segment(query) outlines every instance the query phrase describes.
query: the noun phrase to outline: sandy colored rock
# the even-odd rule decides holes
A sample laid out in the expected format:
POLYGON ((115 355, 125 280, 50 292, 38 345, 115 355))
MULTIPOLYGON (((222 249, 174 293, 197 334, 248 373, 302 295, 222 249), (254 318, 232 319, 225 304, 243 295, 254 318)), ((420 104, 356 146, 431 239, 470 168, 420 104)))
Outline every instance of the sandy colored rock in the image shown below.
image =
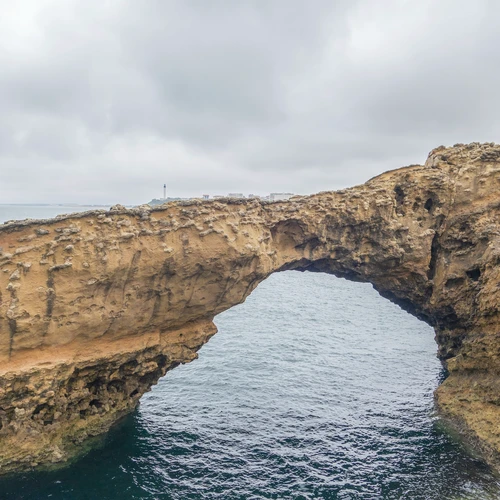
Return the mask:
POLYGON ((94 211, 41 221, 9 222, 0 227, 0 473, 67 460, 87 437, 100 434, 137 405, 138 399, 170 369, 195 359, 197 350, 216 332, 213 316, 241 302, 272 272, 290 270, 325 272, 357 281, 371 282, 380 294, 435 327, 438 355, 449 368, 449 378, 436 390, 436 400, 442 415, 494 465, 500 465, 500 337, 498 309, 500 294, 500 145, 476 143, 432 150, 424 166, 415 165, 382 174, 362 186, 274 203, 230 199, 170 203, 157 208, 143 206, 129 210, 117 204, 109 211, 94 211))

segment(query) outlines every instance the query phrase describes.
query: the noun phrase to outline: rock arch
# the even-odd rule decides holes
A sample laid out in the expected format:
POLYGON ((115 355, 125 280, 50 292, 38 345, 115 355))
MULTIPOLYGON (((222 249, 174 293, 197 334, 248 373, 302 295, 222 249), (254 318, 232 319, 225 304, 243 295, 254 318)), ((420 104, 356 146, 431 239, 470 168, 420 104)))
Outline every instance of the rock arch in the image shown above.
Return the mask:
POLYGON ((441 415, 477 447, 492 465, 500 463, 500 402, 499 395, 500 339, 498 328, 500 233, 500 146, 476 143, 432 150, 424 166, 414 165, 385 173, 358 187, 273 203, 250 200, 195 201, 174 203, 152 209, 146 206, 129 210, 117 205, 109 211, 95 211, 39 221, 9 222, 0 227, 0 473, 68 459, 86 438, 107 431, 114 422, 135 407, 139 399, 166 371, 196 358, 196 351, 217 331, 211 319, 219 313, 244 300, 261 281, 275 271, 291 269, 325 272, 357 281, 371 282, 378 292, 434 327, 439 355, 451 374, 435 393, 441 415))

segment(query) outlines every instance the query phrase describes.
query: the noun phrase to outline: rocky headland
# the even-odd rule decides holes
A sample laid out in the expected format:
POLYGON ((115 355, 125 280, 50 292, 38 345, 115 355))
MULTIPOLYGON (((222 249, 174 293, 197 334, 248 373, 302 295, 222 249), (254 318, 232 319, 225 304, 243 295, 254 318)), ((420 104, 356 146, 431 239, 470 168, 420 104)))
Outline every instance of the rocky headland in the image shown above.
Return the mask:
POLYGON ((434 327, 439 355, 450 374, 434 395, 442 418, 451 425, 495 467, 500 467, 500 183, 500 145, 475 143, 433 150, 425 163, 390 171, 354 188, 272 203, 255 200, 229 200, 176 202, 157 207, 144 206, 128 210, 120 206, 45 220, 12 222, 0 225, 0 474, 68 460, 88 438, 106 432, 118 419, 134 409, 142 395, 170 369, 197 358, 197 350, 216 333, 213 316, 241 302, 272 272, 291 270, 324 272, 354 280, 372 283, 379 293, 434 327))

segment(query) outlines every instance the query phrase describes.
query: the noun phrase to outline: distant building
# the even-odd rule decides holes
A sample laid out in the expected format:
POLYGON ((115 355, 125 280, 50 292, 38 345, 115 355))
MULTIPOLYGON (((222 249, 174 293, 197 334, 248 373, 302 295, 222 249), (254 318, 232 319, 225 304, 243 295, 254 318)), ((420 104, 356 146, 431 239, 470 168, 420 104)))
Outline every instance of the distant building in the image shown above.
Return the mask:
POLYGON ((221 195, 220 195, 215 195, 214 194, 213 199, 220 199, 225 197, 221 195))
POLYGON ((229 193, 228 196, 230 198, 245 198, 244 194, 242 193, 229 193))
POLYGON ((287 200, 293 196, 295 194, 291 193, 271 193, 269 197, 271 201, 282 201, 287 200))
POLYGON ((207 194, 203 194, 202 197, 204 200, 208 200, 209 199, 209 195, 207 194))

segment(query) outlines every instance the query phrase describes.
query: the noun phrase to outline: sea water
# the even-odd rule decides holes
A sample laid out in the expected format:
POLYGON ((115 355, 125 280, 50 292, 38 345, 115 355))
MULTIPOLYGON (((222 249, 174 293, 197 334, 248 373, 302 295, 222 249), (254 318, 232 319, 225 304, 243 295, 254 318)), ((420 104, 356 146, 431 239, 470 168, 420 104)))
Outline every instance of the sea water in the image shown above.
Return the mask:
MULTIPOLYGON (((246 302, 215 317, 219 331, 199 353, 199 359, 169 372, 142 400, 138 409, 114 428, 97 448, 67 468, 50 472, 31 472, 0 480, 0 499, 67 499, 71 500, 132 499, 420 499, 500 499, 500 484, 492 471, 441 430, 433 405, 433 392, 446 375, 437 357, 433 329, 379 296, 369 284, 353 283, 327 275, 289 271, 273 275, 257 287, 246 302)), ((39 211, 33 206, 18 217, 43 217, 61 212, 61 206, 39 211)), ((17 216, 10 207, 8 218, 0 205, 0 221, 17 216)))

